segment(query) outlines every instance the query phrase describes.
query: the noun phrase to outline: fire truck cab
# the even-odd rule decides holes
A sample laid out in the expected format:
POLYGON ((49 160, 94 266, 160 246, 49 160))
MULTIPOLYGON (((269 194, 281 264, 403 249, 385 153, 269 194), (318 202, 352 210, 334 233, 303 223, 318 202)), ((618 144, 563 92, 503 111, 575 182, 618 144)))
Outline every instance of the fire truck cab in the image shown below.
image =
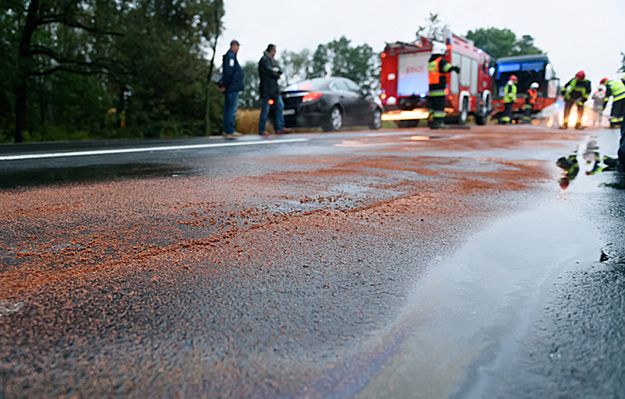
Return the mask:
MULTIPOLYGON (((381 56, 381 100, 384 108, 383 121, 395 121, 400 126, 416 126, 419 121, 429 117, 429 108, 427 104, 428 88, 428 62, 431 56, 432 44, 428 39, 423 38, 411 43, 396 42, 387 44, 381 56)), ((477 124, 486 124, 492 109, 492 79, 489 71, 491 58, 487 53, 475 47, 473 42, 448 32, 446 42, 448 50, 445 56, 448 62, 461 68, 461 74, 450 73, 448 77, 448 86, 446 98, 446 112, 450 121, 462 124, 466 123, 469 115, 474 115, 477 124)))
POLYGON ((529 55, 525 56, 520 56, 501 58, 496 62, 494 77, 494 112, 495 116, 500 116, 504 110, 503 98, 504 94, 504 88, 511 75, 516 75, 518 79, 517 87, 518 91, 518 98, 516 102, 513 106, 513 118, 518 120, 521 116, 525 102, 526 94, 531 84, 535 82, 539 84, 538 97, 533 112, 534 114, 542 111, 546 108, 555 103, 559 94, 560 82, 552 65, 546 55, 529 55))

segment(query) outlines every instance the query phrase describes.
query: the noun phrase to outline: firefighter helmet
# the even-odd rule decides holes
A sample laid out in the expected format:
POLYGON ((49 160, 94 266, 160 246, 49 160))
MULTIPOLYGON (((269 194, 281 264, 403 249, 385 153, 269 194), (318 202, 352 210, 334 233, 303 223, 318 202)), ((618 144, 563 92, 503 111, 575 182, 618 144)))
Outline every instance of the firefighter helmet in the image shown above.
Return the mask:
POLYGON ((584 80, 586 77, 586 75, 584 71, 582 71, 584 70, 580 71, 575 75, 576 79, 580 80, 584 80))
POLYGON ((539 84, 540 83, 534 82, 530 85, 531 90, 532 89, 538 89, 540 87, 539 84))
POLYGON ((433 42, 432 45, 432 54, 435 55, 443 55, 445 54, 447 50, 447 46, 443 43, 439 42, 433 42))
POLYGON ((516 75, 511 75, 510 78, 510 80, 516 83, 517 81, 518 83, 518 79, 516 75))
POLYGON ((601 85, 605 85, 609 80, 606 76, 605 78, 601 79, 600 83, 601 85))

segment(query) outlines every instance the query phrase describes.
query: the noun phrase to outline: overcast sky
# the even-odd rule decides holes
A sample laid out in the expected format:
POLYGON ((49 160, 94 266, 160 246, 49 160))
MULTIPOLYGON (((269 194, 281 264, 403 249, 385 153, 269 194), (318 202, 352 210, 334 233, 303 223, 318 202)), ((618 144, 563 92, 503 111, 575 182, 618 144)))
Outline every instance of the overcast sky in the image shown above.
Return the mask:
POLYGON ((418 26, 423 24, 430 11, 438 13, 454 33, 462 35, 471 29, 491 26, 512 29, 517 35, 530 34, 536 39, 537 46, 547 51, 561 79, 565 81, 580 69, 585 69, 594 84, 604 76, 614 77, 620 64, 620 52, 625 50, 625 0, 526 0, 520 1, 426 0, 226 0, 225 31, 220 47, 220 54, 224 53, 230 40, 236 37, 242 44, 239 56, 240 61, 258 60, 268 43, 275 43, 280 49, 299 50, 306 48, 314 49, 317 45, 345 35, 356 44, 367 43, 377 51, 383 50, 385 42, 413 40, 418 26))

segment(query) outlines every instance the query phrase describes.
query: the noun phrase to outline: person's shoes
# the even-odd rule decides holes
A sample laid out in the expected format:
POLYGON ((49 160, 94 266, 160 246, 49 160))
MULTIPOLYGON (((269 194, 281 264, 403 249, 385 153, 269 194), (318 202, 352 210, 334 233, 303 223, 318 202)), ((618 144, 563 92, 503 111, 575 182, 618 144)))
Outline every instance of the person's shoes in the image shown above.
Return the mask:
POLYGON ((584 130, 585 128, 584 126, 580 125, 576 125, 575 128, 577 130, 584 130))
POLYGON ((235 137, 239 137, 243 136, 243 133, 241 133, 236 131, 231 134, 231 135, 235 137))
POLYGON ((228 140, 232 140, 236 139, 237 135, 236 137, 233 133, 223 133, 222 136, 223 138, 228 140))
POLYGON ((568 129, 568 125, 566 124, 564 124, 560 126, 559 129, 562 130, 566 130, 568 129))
POLYGON ((290 129, 284 128, 284 129, 277 131, 276 130, 276 134, 281 135, 288 134, 292 133, 292 130, 290 129))

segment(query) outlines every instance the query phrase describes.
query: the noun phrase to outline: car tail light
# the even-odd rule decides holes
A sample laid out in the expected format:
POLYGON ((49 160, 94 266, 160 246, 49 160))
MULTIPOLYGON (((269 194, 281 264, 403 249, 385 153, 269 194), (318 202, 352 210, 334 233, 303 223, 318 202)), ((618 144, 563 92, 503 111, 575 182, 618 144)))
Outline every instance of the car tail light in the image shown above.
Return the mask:
POLYGON ((303 97, 302 102, 310 102, 315 101, 319 99, 323 96, 323 94, 318 92, 309 92, 303 97))

